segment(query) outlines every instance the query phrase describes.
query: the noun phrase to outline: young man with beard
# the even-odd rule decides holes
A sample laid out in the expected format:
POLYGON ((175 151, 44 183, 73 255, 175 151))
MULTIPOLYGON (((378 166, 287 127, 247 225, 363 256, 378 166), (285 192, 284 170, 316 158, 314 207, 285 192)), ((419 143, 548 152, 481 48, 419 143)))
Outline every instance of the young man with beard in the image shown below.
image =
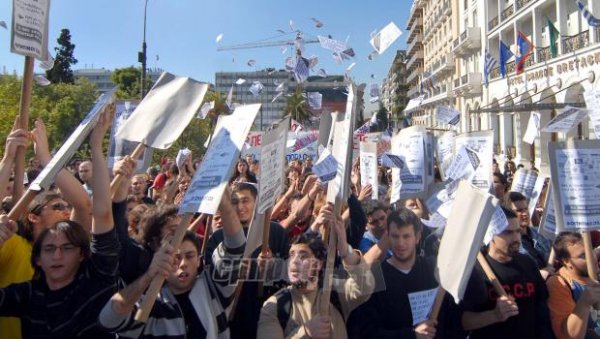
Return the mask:
MULTIPOLYGON (((237 302, 235 313, 232 317, 231 328, 231 338, 255 338, 259 314, 263 301, 278 290, 280 286, 269 286, 271 282, 264 284, 263 297, 258 298, 258 281, 244 281, 244 286, 237 302)), ((258 191, 253 184, 245 183, 238 183, 233 191, 232 200, 234 211, 239 219, 246 235, 250 226, 254 213, 258 191)), ((289 240, 287 232, 277 223, 270 222, 269 245, 270 253, 266 257, 261 255, 262 246, 258 248, 252 253, 251 258, 263 260, 288 258, 289 240)), ((223 242, 223 229, 217 229, 212 235, 208 241, 205 259, 207 265, 213 265, 213 253, 217 246, 223 242)), ((253 259, 248 271, 247 277, 259 277, 257 261, 253 259)), ((226 224, 224 218, 221 222, 224 228, 226 224)), ((220 217, 224 217, 223 211, 220 217)))
POLYGON ((147 272, 123 290, 116 293, 103 309, 99 319, 102 326, 123 338, 229 338, 226 310, 232 300, 240 258, 244 251, 245 239, 240 222, 231 204, 229 189, 223 196, 219 209, 222 211, 224 240, 213 253, 214 266, 201 270, 201 243, 195 234, 187 232, 176 254, 170 245, 164 245, 157 251, 147 272), (158 295, 154 306, 146 323, 137 322, 134 318, 142 300, 142 295, 157 274, 166 277, 166 283, 158 295))
POLYGON ((417 251, 423 228, 420 218, 410 209, 403 207, 388 214, 386 223, 387 235, 377 246, 383 250, 388 246, 392 254, 389 258, 381 263, 381 270, 385 284, 380 291, 374 294, 369 301, 357 309, 352 315, 352 319, 348 324, 349 329, 352 333, 352 338, 444 338, 455 337, 459 327, 459 320, 454 317, 459 311, 448 295, 444 300, 439 317, 437 321, 427 320, 415 325, 409 299, 409 294, 437 288, 438 284, 434 276, 435 266, 435 259, 418 256, 417 251))
POLYGON ((498 234, 494 235, 487 248, 484 248, 484 256, 508 295, 499 297, 479 264, 474 267, 461 305, 464 311, 462 318, 462 323, 465 330, 471 331, 470 338, 474 339, 483 338, 518 338, 529 339, 553 337, 550 327, 550 320, 546 303, 548 296, 546 285, 535 264, 529 256, 519 253, 519 249, 521 245, 521 232, 517 215, 510 210, 502 208, 508 221, 508 226, 498 234))
POLYGON ((553 247, 556 254, 555 266, 557 273, 549 278, 546 282, 550 296, 548 302, 552 324, 552 328, 557 338, 597 338, 598 326, 591 316, 591 311, 600 301, 600 284, 588 277, 583 240, 581 234, 574 232, 563 232, 556 237, 553 247))
POLYGON ((338 253, 342 261, 344 269, 348 275, 347 279, 334 279, 328 316, 319 314, 319 308, 322 294, 319 288, 323 282, 322 270, 324 269, 327 255, 327 249, 322 241, 314 235, 303 234, 295 240, 290 249, 287 272, 288 279, 291 285, 281 290, 267 300, 261 309, 257 335, 258 338, 329 338, 344 339, 348 337, 345 322, 352 310, 367 300, 374 287, 374 277, 358 251, 352 249, 348 244, 346 238, 346 231, 342 221, 334 218, 327 223, 334 226, 331 231, 336 233, 338 253))

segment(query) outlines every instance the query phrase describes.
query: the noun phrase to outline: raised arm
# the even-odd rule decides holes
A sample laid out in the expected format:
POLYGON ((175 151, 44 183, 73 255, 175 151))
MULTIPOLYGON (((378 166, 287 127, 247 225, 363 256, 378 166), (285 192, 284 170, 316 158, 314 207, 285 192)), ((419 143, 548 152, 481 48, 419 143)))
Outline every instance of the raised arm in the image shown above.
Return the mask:
MULTIPOLYGON (((64 198, 73 208, 71 216, 71 220, 77 222, 89 230, 92 223, 92 204, 89 196, 81 184, 69 171, 62 169, 58 174, 55 180, 56 185, 60 190, 64 198)), ((37 157, 42 165, 45 166, 51 161, 52 157, 49 150, 47 134, 45 124, 39 119, 35 121, 35 127, 32 133, 34 141, 34 149, 37 157)))
POLYGON ((28 132, 22 129, 18 129, 12 131, 8 136, 6 141, 3 158, 0 162, 0 200, 6 196, 4 188, 8 185, 13 169, 16 152, 18 147, 27 147, 29 143, 28 132))
POLYGON ((94 174, 92 180, 92 186, 94 194, 93 205, 92 234, 100 234, 108 232, 112 230, 114 226, 114 222, 112 212, 112 202, 110 190, 110 179, 103 152, 102 145, 105 134, 111 124, 114 113, 114 105, 110 105, 105 109, 90 136, 89 141, 92 157, 92 165, 94 170, 94 174))

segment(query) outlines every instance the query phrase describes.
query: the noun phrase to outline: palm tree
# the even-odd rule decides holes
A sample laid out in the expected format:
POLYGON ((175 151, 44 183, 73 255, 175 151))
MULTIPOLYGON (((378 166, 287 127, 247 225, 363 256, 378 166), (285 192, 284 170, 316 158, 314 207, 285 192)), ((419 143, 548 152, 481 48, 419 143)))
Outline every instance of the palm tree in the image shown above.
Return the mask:
POLYGON ((313 114, 309 107, 301 86, 297 86, 295 92, 288 97, 285 110, 283 116, 290 115, 294 119, 300 123, 305 124, 310 123, 310 119, 313 115, 313 114))

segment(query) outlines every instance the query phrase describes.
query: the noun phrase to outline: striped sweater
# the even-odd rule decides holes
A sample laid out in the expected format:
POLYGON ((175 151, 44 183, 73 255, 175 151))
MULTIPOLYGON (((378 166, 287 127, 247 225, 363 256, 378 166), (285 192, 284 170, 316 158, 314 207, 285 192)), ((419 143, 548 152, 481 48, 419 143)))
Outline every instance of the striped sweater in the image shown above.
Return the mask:
MULTIPOLYGON (((233 239, 227 238, 212 254, 214 266, 208 266, 199 274, 193 287, 189 294, 189 298, 197 316, 207 333, 207 338, 226 339, 230 337, 228 321, 229 307, 231 303, 236 286, 240 259, 244 251, 245 235, 241 232, 233 239)), ((130 313, 126 316, 119 316, 113 310, 111 300, 106 304, 100 315, 100 322, 109 332, 118 333, 120 338, 147 338, 178 339, 186 337, 186 324, 184 318, 191 315, 184 315, 169 287, 165 284, 158 295, 154 306, 146 323, 137 322, 134 318, 144 296, 138 301, 130 313)))

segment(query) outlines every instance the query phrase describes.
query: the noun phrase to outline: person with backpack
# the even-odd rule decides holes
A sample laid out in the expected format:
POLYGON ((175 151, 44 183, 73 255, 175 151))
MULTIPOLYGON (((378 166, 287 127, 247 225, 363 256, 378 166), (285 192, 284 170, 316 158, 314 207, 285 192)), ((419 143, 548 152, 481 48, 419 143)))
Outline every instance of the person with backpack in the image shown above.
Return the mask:
POLYGON ((557 338, 598 338, 598 325, 592 318, 593 307, 600 302, 600 285, 588 276, 587 271, 584 246, 581 234, 574 232, 562 232, 555 240, 553 247, 556 255, 555 264, 556 274, 552 275, 546 282, 549 294, 548 304, 553 332, 557 338))
POLYGON ((327 248, 319 237, 305 233, 299 236, 290 246, 287 273, 290 286, 283 288, 265 302, 261 310, 257 334, 257 338, 337 338, 344 339, 348 337, 345 322, 351 311, 368 299, 374 288, 374 278, 368 266, 361 257, 360 253, 347 244, 346 232, 341 219, 333 217, 326 223, 333 226, 331 231, 336 233, 338 254, 348 275, 347 279, 343 280, 333 279, 333 287, 330 300, 329 314, 319 314, 319 308, 322 295, 320 292, 327 255, 327 248))

